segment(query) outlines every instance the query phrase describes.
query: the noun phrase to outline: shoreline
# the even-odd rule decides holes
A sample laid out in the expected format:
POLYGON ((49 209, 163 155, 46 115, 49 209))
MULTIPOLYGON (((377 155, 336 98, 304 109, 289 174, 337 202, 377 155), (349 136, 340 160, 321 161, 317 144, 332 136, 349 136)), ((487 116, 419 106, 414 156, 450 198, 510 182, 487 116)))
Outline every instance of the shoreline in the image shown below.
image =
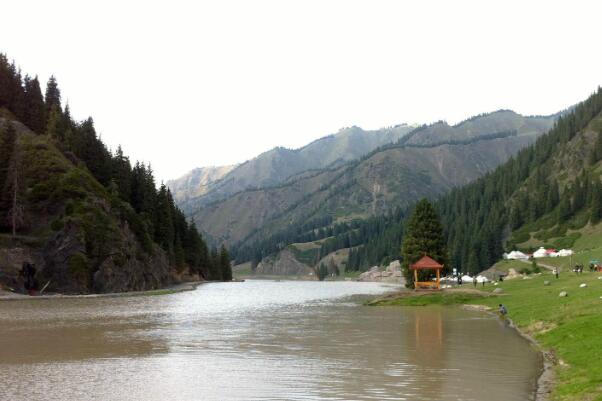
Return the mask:
MULTIPOLYGON (((526 332, 522 330, 516 325, 512 319, 506 317, 509 327, 515 330, 518 334, 532 345, 540 355, 542 361, 541 372, 537 379, 534 394, 534 401, 548 401, 553 388, 553 383, 555 375, 553 368, 555 363, 554 362, 556 359, 553 352, 545 349, 530 335, 526 332)), ((466 310, 477 311, 485 313, 494 317, 499 318, 497 314, 493 312, 491 307, 479 304, 462 304, 461 307, 466 310)))
MULTIPOLYGON (((536 381, 534 391, 533 389, 534 401, 549 401, 552 392, 554 388, 554 382, 555 374, 554 369, 556 358, 553 352, 546 349, 529 334, 518 327, 511 318, 506 318, 510 327, 516 331, 519 335, 531 344, 539 354, 541 358, 541 371, 536 381)), ((415 299, 435 293, 423 292, 415 293, 411 290, 407 290, 376 297, 364 304, 368 306, 401 306, 403 305, 386 304, 389 302, 401 299, 415 299)), ((481 304, 449 303, 451 304, 439 304, 444 307, 458 306, 466 310, 485 313, 494 317, 498 317, 491 307, 481 304)), ((483 298, 488 298, 496 295, 478 290, 466 289, 453 291, 452 293, 461 294, 470 294, 474 295, 478 293, 483 298)), ((424 306, 428 306, 427 303, 422 305, 406 305, 411 307, 424 306)))
POLYGON ((32 296, 8 291, 0 291, 0 301, 46 300, 53 299, 84 299, 128 297, 166 295, 195 290, 200 285, 213 282, 211 281, 195 281, 176 284, 164 288, 140 291, 132 291, 111 293, 89 294, 77 294, 73 295, 59 294, 37 295, 32 296))

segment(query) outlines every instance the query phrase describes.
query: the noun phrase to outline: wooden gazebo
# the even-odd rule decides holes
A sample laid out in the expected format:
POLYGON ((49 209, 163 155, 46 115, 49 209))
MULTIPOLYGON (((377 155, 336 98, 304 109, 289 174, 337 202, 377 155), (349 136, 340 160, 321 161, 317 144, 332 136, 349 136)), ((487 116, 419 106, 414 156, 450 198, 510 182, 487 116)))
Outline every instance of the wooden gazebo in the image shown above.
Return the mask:
POLYGON ((440 264, 425 254, 420 260, 413 264, 409 266, 410 270, 414 270, 414 288, 433 288, 440 289, 440 273, 444 266, 445 265, 440 264), (430 281, 422 282, 418 282, 418 270, 436 270, 436 282, 434 283, 430 281))

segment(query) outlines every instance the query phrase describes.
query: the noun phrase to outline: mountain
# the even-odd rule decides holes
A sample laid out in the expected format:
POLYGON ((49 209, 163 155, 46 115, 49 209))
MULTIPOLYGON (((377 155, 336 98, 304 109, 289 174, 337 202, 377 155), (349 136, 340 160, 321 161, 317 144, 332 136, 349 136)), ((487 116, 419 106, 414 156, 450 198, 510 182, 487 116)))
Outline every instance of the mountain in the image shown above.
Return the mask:
POLYGON ((250 188, 260 188, 274 186, 296 178, 300 174, 329 167, 337 167, 349 161, 357 159, 380 146, 395 142, 411 131, 414 127, 404 124, 372 131, 365 131, 358 127, 342 128, 338 133, 321 138, 299 149, 275 148, 228 170, 228 166, 219 168, 223 175, 214 174, 203 182, 196 176, 208 176, 207 172, 213 172, 217 170, 198 169, 178 179, 170 181, 167 184, 184 209, 191 210, 250 188))
POLYGON ((38 289, 44 286, 46 291, 68 293, 114 292, 155 289, 183 280, 216 279, 229 280, 231 273, 227 250, 209 252, 195 225, 188 222, 165 186, 157 188, 150 168, 137 162, 133 167, 119 146, 115 153, 110 152, 96 133, 92 118, 77 123, 71 117, 68 106, 62 107, 60 93, 55 79, 51 77, 43 96, 37 78, 22 77, 17 67, 0 53, 0 189, 0 287, 38 289), (34 263, 35 270, 28 268, 25 276, 20 273, 21 266, 34 263))
POLYGON ((174 197, 177 202, 185 202, 193 198, 196 198, 206 194, 210 190, 211 184, 221 179, 235 168, 237 165, 229 165, 225 166, 213 166, 196 168, 180 178, 168 181, 166 184, 170 189, 174 197))
MULTIPOLYGON (((477 273, 497 263, 504 252, 519 249, 529 253, 541 246, 548 248, 573 248, 579 252, 574 259, 586 264, 593 259, 602 260, 602 249, 599 244, 602 231, 602 90, 598 92, 572 109, 569 113, 559 116, 553 128, 531 145, 518 152, 515 156, 485 176, 465 186, 454 189, 438 198, 435 205, 444 226, 451 261, 450 266, 465 272, 477 273)), ((353 247, 346 265, 352 271, 398 258, 406 212, 366 221, 350 230, 342 230, 329 241, 338 246, 323 248, 320 254, 349 246, 350 239, 353 247), (355 237, 354 232, 362 233, 361 239, 355 237)), ((543 262, 549 265, 561 265, 566 268, 567 260, 543 262)))
POLYGON ((330 217, 334 223, 366 218, 410 205, 421 197, 434 197, 471 181, 490 171, 536 140, 545 130, 552 126, 555 117, 525 117, 510 111, 500 111, 477 117, 454 126, 442 123, 417 128, 399 140, 397 144, 382 147, 357 160, 340 166, 316 171, 273 187, 247 190, 199 208, 192 214, 197 225, 210 241, 230 243, 243 247, 316 219, 330 217))
POLYGON ((602 218, 602 189, 601 185, 602 151, 602 90, 598 91, 568 114, 560 117, 552 130, 491 174, 466 187, 453 191, 439 201, 437 205, 446 228, 453 264, 474 272, 489 267, 499 259, 504 248, 510 250, 516 247, 527 250, 544 245, 551 247, 571 247, 584 230, 592 229, 602 218))

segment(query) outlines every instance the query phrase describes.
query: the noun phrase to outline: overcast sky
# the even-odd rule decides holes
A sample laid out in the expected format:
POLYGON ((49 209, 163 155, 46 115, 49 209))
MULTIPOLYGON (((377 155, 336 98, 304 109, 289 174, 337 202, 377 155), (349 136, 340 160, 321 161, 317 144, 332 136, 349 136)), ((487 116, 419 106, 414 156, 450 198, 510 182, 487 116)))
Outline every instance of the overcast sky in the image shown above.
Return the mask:
POLYGON ((600 48, 602 6, 598 2, 456 1, 308 1, 228 1, 20 1, 1 2, 0 51, 15 59, 25 73, 38 74, 44 83, 53 73, 77 120, 92 115, 98 131, 111 148, 121 145, 132 158, 151 162, 159 181, 174 178, 195 167, 239 163, 275 146, 298 147, 346 126, 356 125, 370 129, 402 123, 456 122, 479 113, 508 108, 524 114, 550 114, 586 98, 602 81, 602 55, 600 48))

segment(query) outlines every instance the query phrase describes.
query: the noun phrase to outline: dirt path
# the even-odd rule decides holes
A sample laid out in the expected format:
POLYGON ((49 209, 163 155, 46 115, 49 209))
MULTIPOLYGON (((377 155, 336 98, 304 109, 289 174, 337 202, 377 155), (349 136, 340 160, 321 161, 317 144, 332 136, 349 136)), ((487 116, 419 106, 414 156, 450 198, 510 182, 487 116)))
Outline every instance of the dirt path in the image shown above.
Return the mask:
MULTIPOLYGON (((544 264, 536 261, 538 266, 539 266, 543 267, 549 270, 553 270, 557 267, 553 266, 544 264)), ((518 259, 520 262, 531 265, 532 263, 531 261, 523 260, 518 259)))

